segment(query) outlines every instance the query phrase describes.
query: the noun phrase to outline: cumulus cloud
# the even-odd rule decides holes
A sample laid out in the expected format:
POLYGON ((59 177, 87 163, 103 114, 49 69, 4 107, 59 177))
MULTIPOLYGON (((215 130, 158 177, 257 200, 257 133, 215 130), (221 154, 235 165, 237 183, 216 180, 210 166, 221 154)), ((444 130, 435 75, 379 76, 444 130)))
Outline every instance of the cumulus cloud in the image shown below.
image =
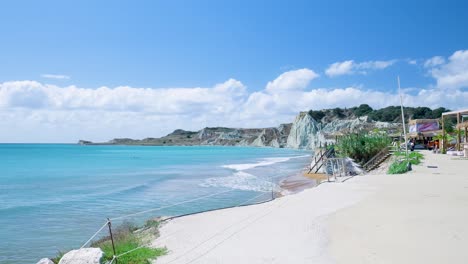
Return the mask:
POLYGON ((424 62, 424 67, 428 68, 440 65, 445 63, 445 58, 441 56, 435 56, 429 59, 424 62))
POLYGON ((121 86, 113 88, 101 87, 95 89, 80 88, 75 86, 62 87, 31 81, 6 82, 0 85, 0 107, 42 108, 50 110, 94 110, 140 112, 159 114, 188 114, 200 111, 229 111, 238 103, 237 99, 245 93, 245 86, 237 80, 230 79, 223 83, 218 84, 211 88, 164 88, 160 89, 142 88, 136 88, 125 86, 121 86))
POLYGON ((301 90, 307 87, 308 84, 314 79, 319 77, 319 75, 313 71, 309 69, 300 69, 298 70, 288 71, 282 74, 272 81, 267 83, 266 90, 269 91, 294 90, 301 90))
POLYGON ((41 76, 42 78, 53 79, 70 79, 70 76, 57 74, 42 74, 41 76))
POLYGON ((379 70, 384 69, 394 64, 397 60, 379 61, 367 61, 358 63, 351 60, 346 61, 333 63, 326 69, 325 74, 330 77, 334 77, 342 75, 361 74, 366 74, 370 70, 379 70))
POLYGON ((444 89, 451 89, 468 88, 468 50, 460 50, 455 52, 449 57, 447 62, 444 57, 437 56, 430 59, 426 61, 425 65, 429 70, 430 75, 435 78, 437 83, 437 87, 444 89))
POLYGON ((327 75, 331 77, 342 75, 351 74, 353 73, 354 61, 350 60, 347 61, 339 62, 337 62, 332 64, 327 68, 325 72, 326 74, 327 75))
MULTIPOLYGON (((178 128, 190 130, 198 130, 207 126, 256 127, 268 127, 293 121, 295 115, 302 110, 356 106, 365 102, 375 108, 399 104, 399 98, 396 92, 371 90, 356 86, 341 88, 313 88, 313 80, 319 76, 309 68, 285 72, 266 84, 263 89, 253 92, 248 92, 244 84, 238 80, 230 79, 210 87, 164 88, 137 88, 128 86, 89 88, 50 85, 34 81, 20 81, 0 83, 0 119, 4 128, 0 130, 0 142, 71 142, 81 139, 103 141, 118 137, 142 138, 162 136, 178 128)), ((443 89, 435 88, 412 91, 403 89, 404 104, 410 106, 449 107, 454 109, 465 106, 468 99, 468 91, 455 89, 448 93, 443 89)), ((441 65, 440 69, 456 67, 449 63, 459 64, 461 54, 456 53, 446 65, 441 65)))

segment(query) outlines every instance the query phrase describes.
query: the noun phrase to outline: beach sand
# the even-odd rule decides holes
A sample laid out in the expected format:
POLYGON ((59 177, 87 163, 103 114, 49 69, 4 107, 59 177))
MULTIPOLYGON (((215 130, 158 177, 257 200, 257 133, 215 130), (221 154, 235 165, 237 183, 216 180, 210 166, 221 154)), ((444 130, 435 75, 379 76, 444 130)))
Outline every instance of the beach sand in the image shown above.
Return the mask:
POLYGON ((378 188, 377 192, 356 204, 348 208, 336 212, 329 219, 329 226, 331 240, 330 252, 338 263, 468 263, 468 195, 468 160, 461 160, 445 155, 435 154, 424 150, 425 160, 422 166, 415 166, 413 171, 407 174, 399 175, 387 175, 383 177, 366 177, 366 184, 378 188), (428 168, 428 166, 438 166, 438 168, 428 168))
POLYGON ((426 159, 423 165, 415 166, 413 172, 402 175, 374 175, 358 176, 342 183, 324 183, 315 188, 307 189, 292 195, 288 195, 264 204, 220 210, 178 218, 170 221, 161 228, 161 237, 154 241, 153 247, 167 246, 169 254, 160 258, 154 263, 466 263, 468 252, 463 250, 468 244, 468 160, 454 160, 447 156, 424 152, 426 159), (429 169, 425 165, 438 165, 438 169, 429 169))

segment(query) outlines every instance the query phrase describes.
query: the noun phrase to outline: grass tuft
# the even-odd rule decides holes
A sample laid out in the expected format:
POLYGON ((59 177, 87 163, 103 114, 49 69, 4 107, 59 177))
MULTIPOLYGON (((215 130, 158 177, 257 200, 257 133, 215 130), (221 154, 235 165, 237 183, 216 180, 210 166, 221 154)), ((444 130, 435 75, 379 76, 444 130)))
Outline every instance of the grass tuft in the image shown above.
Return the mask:
MULTIPOLYGON (((114 244, 116 253, 117 256, 131 250, 135 250, 118 258, 118 263, 127 264, 149 264, 151 259, 153 259, 166 253, 166 248, 151 248, 143 245, 158 236, 158 228, 161 223, 157 220, 148 220, 141 229, 131 223, 125 222, 115 229, 113 231, 114 244)), ((111 261, 114 254, 110 237, 105 237, 95 242, 90 246, 101 248, 104 253, 104 260, 111 261)))

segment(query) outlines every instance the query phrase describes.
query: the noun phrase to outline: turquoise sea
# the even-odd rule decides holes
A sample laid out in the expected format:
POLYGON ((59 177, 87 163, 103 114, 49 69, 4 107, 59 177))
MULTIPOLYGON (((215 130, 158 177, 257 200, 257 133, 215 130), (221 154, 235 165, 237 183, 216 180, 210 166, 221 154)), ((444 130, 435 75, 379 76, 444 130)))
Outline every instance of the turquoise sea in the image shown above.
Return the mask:
POLYGON ((71 144, 0 144, 0 263, 36 263, 41 257, 53 257, 59 252, 79 247, 103 225, 107 217, 113 218, 154 208, 162 207, 205 196, 213 196, 119 220, 141 223, 146 219, 157 216, 171 216, 248 203, 252 203, 270 199, 272 191, 279 191, 279 182, 287 177, 296 175, 310 161, 310 153, 291 149, 235 147, 213 147, 209 146, 189 147, 109 146, 83 146, 71 144))

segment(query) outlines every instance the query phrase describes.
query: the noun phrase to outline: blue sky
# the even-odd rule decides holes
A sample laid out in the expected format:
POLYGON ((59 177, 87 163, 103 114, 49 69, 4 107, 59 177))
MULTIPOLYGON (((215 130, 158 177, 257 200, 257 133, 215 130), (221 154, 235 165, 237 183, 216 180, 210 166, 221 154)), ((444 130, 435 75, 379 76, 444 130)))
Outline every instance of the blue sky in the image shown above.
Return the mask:
POLYGON ((396 88, 396 76, 400 74, 409 104, 458 108, 466 106, 468 79, 468 35, 466 31, 468 24, 468 2, 464 1, 138 1, 18 1, 1 2, 0 31, 0 115, 12 129, 0 131, 0 142, 39 141, 73 141, 84 137, 94 140, 102 140, 118 136, 146 137, 162 135, 176 128, 199 129, 206 125, 250 126, 271 126, 281 122, 290 122, 297 111, 326 107, 350 106, 365 102, 379 108, 394 103, 394 99, 383 101, 378 98, 392 95, 396 88), (458 96, 434 99, 438 94, 446 94, 447 89, 458 96), (320 100, 311 97, 323 96, 327 90, 329 99, 320 100), (142 93, 154 101, 141 101, 142 93), (32 136, 31 131, 46 131, 32 136), (169 99, 176 95, 184 100, 169 99), (148 126, 149 121, 160 125, 148 126), (107 120, 94 119, 96 115, 107 120), (214 106, 207 110, 206 103, 214 106), (77 132, 78 127, 88 128, 77 132))

